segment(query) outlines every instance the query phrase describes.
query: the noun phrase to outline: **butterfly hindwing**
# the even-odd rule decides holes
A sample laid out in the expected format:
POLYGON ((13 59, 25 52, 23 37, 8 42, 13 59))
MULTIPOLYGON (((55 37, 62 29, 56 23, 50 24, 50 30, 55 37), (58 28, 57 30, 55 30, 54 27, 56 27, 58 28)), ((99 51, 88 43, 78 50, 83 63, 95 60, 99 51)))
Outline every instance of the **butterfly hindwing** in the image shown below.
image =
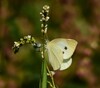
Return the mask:
POLYGON ((72 63, 72 58, 67 59, 63 60, 63 64, 62 62, 60 70, 64 70, 68 68, 72 63))

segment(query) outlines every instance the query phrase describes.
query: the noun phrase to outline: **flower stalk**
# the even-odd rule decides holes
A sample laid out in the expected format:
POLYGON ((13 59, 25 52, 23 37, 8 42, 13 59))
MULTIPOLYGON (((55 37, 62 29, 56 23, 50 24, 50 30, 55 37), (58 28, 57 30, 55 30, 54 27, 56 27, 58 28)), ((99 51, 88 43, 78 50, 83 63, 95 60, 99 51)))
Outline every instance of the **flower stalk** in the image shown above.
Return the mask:
POLYGON ((47 30, 47 22, 49 19, 48 12, 49 14, 49 6, 46 5, 44 6, 43 7, 42 13, 41 11, 40 13, 42 17, 40 21, 42 22, 41 26, 41 30, 43 38, 43 44, 42 48, 43 48, 41 53, 42 55, 42 80, 41 78, 40 83, 41 87, 39 88, 47 88, 47 71, 46 66, 47 68, 47 63, 45 57, 45 47, 46 41, 45 41, 47 38, 47 34, 46 36, 47 30), (41 81, 42 81, 42 82, 41 83, 41 81))

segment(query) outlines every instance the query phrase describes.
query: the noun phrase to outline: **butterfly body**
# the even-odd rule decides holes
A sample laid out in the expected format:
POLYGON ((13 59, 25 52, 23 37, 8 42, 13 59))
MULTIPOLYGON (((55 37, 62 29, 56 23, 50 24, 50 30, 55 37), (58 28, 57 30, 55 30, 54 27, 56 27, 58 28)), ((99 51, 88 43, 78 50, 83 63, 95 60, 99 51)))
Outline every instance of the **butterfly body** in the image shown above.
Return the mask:
POLYGON ((71 65, 72 61, 71 55, 72 56, 75 50, 77 43, 78 42, 72 39, 68 39, 58 38, 56 39, 55 39, 47 43, 47 49, 49 61, 52 66, 54 70, 59 70, 57 69, 63 70, 67 68, 71 65))

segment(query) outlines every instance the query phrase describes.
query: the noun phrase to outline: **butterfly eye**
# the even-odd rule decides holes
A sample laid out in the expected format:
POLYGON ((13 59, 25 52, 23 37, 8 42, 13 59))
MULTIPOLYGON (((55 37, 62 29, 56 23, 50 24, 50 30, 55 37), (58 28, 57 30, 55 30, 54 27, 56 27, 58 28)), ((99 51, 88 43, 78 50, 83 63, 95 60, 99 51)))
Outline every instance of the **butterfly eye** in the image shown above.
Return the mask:
POLYGON ((64 49, 67 50, 67 47, 65 45, 64 49))

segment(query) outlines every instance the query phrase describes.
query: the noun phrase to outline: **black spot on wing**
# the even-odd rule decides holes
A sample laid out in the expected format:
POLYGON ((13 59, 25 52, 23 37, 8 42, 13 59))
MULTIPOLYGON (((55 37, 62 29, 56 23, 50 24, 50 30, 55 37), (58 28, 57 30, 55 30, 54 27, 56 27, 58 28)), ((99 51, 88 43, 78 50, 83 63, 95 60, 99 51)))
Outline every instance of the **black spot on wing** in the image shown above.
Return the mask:
POLYGON ((64 50, 62 53, 64 54, 64 50))
MULTIPOLYGON (((65 45, 64 50, 67 50, 67 47, 65 45)), ((63 54, 66 52, 62 51, 63 54)))
POLYGON ((67 47, 65 45, 64 49, 67 50, 67 47))

